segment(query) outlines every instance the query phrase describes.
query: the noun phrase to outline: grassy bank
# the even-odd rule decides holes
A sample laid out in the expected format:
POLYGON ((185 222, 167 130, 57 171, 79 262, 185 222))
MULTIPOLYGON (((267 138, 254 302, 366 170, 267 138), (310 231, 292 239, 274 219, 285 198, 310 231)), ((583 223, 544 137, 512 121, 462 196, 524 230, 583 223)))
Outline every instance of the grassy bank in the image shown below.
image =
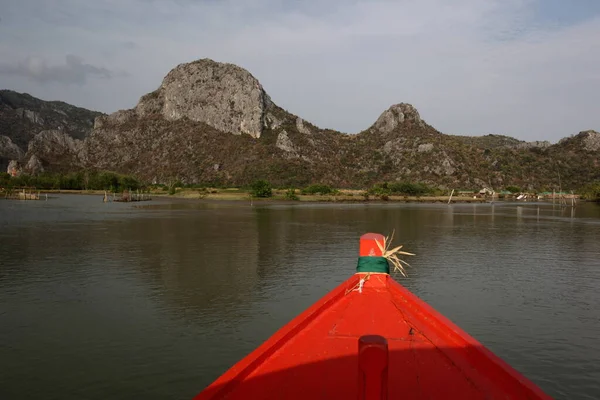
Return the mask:
MULTIPOLYGON (((269 197, 258 197, 252 194, 252 189, 230 188, 184 188, 180 187, 169 190, 159 187, 153 187, 139 192, 154 198, 192 200, 196 201, 207 200, 211 201, 282 202, 290 203, 299 202, 323 202, 358 203, 371 202, 384 203, 388 202, 405 203, 448 203, 449 196, 436 194, 410 195, 389 195, 373 194, 368 191, 360 190, 337 189, 328 194, 307 194, 299 189, 272 189, 269 197)), ((53 189, 32 189, 27 191, 33 193, 88 195, 104 196, 105 191, 101 190, 53 189)), ((492 197, 485 197, 461 196, 453 195, 450 203, 483 203, 492 201, 492 197)), ((5 198, 5 191, 0 190, 0 198, 5 198)), ((117 191, 115 196, 120 197, 123 192, 117 191)), ((106 193, 112 196, 113 192, 107 189, 106 193)), ((501 201, 504 199, 496 197, 493 201, 501 201)))
MULTIPOLYGON (((200 200, 246 201, 261 202, 277 201, 302 202, 364 202, 368 201, 387 202, 421 202, 425 203, 444 202, 448 202, 448 196, 393 196, 395 195, 387 196, 384 200, 377 196, 370 195, 366 196, 365 191, 357 190, 339 190, 334 194, 321 195, 319 194, 303 194, 297 189, 294 194, 296 199, 291 198, 289 190, 282 190, 272 189, 272 197, 252 197, 250 191, 236 188, 224 189, 209 188, 200 190, 196 189, 179 188, 172 194, 157 190, 151 191, 151 195, 156 196, 200 200)), ((462 197, 452 196, 452 202, 484 202, 488 200, 482 198, 462 197)))
MULTIPOLYGON (((159 188, 143 191, 152 197, 186 199, 193 200, 267 202, 275 201, 280 202, 393 202, 418 202, 425 203, 448 202, 448 196, 425 195, 421 196, 387 196, 383 199, 379 196, 366 194, 364 190, 336 190, 334 194, 302 194, 300 190, 294 191, 294 198, 290 198, 290 190, 273 189, 271 197, 260 197, 252 196, 251 191, 237 188, 206 188, 202 189, 178 188, 170 193, 159 188)), ((95 195, 104 195, 104 190, 47 189, 46 189, 40 189, 39 193, 58 194, 95 195)), ((487 201, 486 199, 480 198, 453 196, 452 203, 459 202, 474 203, 487 201)), ((110 195, 111 191, 105 191, 110 195)))

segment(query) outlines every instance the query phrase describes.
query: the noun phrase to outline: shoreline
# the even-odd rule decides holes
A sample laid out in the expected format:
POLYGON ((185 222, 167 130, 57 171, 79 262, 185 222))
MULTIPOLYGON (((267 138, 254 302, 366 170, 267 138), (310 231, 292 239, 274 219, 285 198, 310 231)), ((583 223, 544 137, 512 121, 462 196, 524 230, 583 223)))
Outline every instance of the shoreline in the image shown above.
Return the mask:
MULTIPOLYGON (((210 189, 206 190, 190 189, 181 189, 172 194, 162 191, 152 191, 144 193, 153 199, 160 200, 172 199, 182 201, 205 202, 228 202, 239 203, 243 202, 254 203, 278 203, 283 204, 306 203, 375 203, 379 204, 394 203, 416 203, 435 204, 444 203, 448 204, 475 203, 517 202, 521 203, 539 202, 552 203, 552 199, 535 199, 521 201, 511 198, 458 196, 453 196, 449 202, 450 196, 404 196, 392 195, 384 199, 377 196, 364 197, 364 191, 356 190, 345 190, 335 195, 308 195, 296 194, 297 199, 290 199, 285 196, 286 191, 274 189, 272 196, 263 198, 251 197, 249 192, 234 188, 227 189, 210 189)), ((45 194, 87 195, 92 196, 104 196, 105 192, 112 196, 108 191, 100 190, 49 189, 47 190, 32 191, 32 193, 40 193, 40 197, 45 194)), ((578 198, 577 203, 586 201, 578 198)), ((0 200, 5 198, 0 195, 0 200)), ((117 192, 117 196, 122 195, 117 192)))
MULTIPOLYGON (((272 197, 263 198, 251 197, 247 192, 225 190, 214 193, 202 193, 192 190, 184 190, 171 195, 167 193, 156 192, 144 193, 154 200, 173 200, 189 202, 224 202, 241 203, 245 202, 258 204, 265 203, 293 204, 302 203, 376 203, 380 204, 393 203, 427 203, 431 204, 448 203, 449 196, 389 196, 387 200, 372 196, 367 199, 361 195, 354 196, 345 194, 333 195, 304 195, 298 194, 298 200, 287 199, 283 194, 274 193, 272 197)), ((40 196, 53 194, 87 196, 104 196, 105 190, 66 190, 53 189, 49 190, 39 190, 40 196)), ((449 204, 460 203, 492 203, 491 198, 478 198, 453 196, 449 204)), ((502 202, 507 200, 495 198, 493 202, 502 202)))

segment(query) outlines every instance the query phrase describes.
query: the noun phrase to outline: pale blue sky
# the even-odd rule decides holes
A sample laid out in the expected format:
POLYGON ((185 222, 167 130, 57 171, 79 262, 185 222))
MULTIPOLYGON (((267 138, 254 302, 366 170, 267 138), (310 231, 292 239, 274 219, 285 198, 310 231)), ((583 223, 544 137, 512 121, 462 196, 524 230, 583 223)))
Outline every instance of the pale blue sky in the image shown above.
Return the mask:
POLYGON ((165 74, 177 64, 203 58, 235 63, 249 70, 261 83, 277 104, 319 126, 354 133, 369 127, 386 108, 395 103, 408 102, 417 107, 425 120, 444 133, 476 135, 492 133, 505 134, 526 140, 556 140, 587 129, 600 130, 600 0, 330 0, 326 1, 240 0, 0 0, 0 86, 50 100, 55 99, 106 112, 133 107, 142 95, 157 88, 165 74))

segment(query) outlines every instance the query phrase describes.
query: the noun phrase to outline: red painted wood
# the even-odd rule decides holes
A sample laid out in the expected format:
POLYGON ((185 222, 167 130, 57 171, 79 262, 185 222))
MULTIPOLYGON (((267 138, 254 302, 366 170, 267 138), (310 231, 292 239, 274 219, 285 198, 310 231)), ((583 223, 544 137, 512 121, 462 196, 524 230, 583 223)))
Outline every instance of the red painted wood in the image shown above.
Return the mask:
POLYGON ((388 399, 551 399, 541 389, 439 313, 386 274, 372 274, 365 282, 361 293, 353 289, 364 274, 355 274, 287 324, 256 349, 237 363, 196 396, 194 400, 223 399, 357 399, 362 392, 361 378, 366 388, 365 394, 382 398, 377 390, 370 391, 370 378, 387 367, 387 372, 379 380, 386 389, 388 399), (382 362, 382 341, 365 340, 370 334, 379 336, 387 341, 387 363, 382 362), (365 343, 364 353, 356 348, 361 337, 365 343))
POLYGON ((377 244, 378 241, 383 247, 384 241, 384 236, 380 234, 372 233, 368 233, 361 236, 360 240, 359 251, 359 256, 375 256, 380 257, 382 254, 381 250, 377 244))
POLYGON ((364 335, 359 338, 358 343, 358 364, 359 368, 358 395, 358 400, 388 400, 388 382, 387 384, 389 358, 387 341, 384 337, 377 335, 364 335))

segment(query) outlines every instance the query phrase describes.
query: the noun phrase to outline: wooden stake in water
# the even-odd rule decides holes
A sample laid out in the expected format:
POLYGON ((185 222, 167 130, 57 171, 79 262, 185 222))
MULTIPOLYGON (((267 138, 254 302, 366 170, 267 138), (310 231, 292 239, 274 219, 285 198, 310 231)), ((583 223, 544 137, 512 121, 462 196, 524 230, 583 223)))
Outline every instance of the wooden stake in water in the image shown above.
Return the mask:
POLYGON ((450 204, 454 191, 454 190, 453 188, 449 198, 448 203, 449 204, 450 204))

